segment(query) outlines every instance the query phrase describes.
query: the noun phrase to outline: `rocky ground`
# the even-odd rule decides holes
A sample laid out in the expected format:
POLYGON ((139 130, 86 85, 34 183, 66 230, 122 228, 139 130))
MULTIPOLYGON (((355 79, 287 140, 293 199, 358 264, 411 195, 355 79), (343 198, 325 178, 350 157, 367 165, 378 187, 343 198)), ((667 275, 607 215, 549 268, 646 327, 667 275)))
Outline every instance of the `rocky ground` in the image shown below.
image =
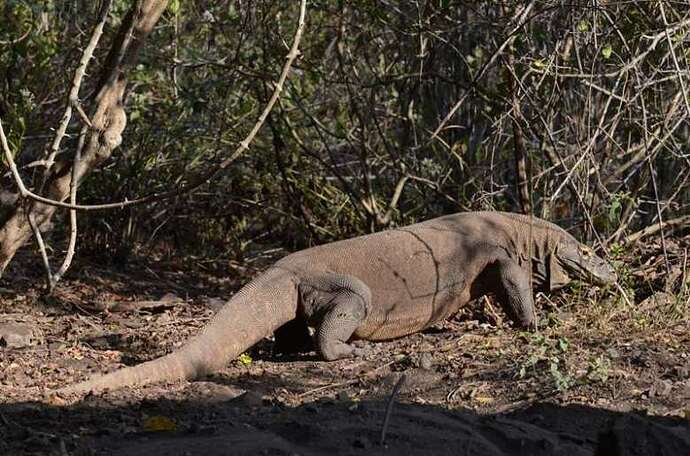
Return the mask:
POLYGON ((85 261, 75 266, 51 297, 43 295, 40 266, 30 257, 20 258, 3 279, 0 297, 0 454, 111 455, 342 454, 590 455, 690 454, 690 321, 683 254, 672 255, 669 269, 653 248, 638 252, 636 263, 622 270, 622 281, 631 287, 627 302, 618 291, 575 286, 559 294, 539 297, 540 330, 534 334, 512 330, 490 299, 484 299, 448 321, 419 334, 394 341, 364 344, 365 357, 328 363, 318 360, 313 352, 288 356, 273 353, 273 341, 265 340, 218 373, 201 381, 130 389, 90 397, 70 406, 51 406, 44 401, 47 391, 104 371, 150 359, 172 350, 202 326, 219 306, 261 266, 240 268, 224 263, 205 263, 189 258, 172 262, 135 260, 123 271, 85 261))

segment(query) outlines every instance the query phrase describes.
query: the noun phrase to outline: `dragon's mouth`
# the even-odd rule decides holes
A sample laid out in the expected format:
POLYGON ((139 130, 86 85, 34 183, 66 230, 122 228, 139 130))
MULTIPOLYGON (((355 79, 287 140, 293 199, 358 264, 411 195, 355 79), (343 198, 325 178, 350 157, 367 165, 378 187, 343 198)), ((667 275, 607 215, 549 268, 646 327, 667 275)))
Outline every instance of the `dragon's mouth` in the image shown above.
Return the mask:
POLYGON ((592 264, 584 266, 577 262, 567 259, 563 259, 563 264, 567 272, 574 278, 589 282, 595 285, 602 286, 611 284, 617 281, 617 274, 611 265, 602 260, 596 264, 592 264))
POLYGON ((597 268, 594 272, 589 271, 589 278, 594 284, 602 286, 607 285, 613 283, 617 281, 617 275, 614 269, 608 264, 604 264, 601 268, 597 268))

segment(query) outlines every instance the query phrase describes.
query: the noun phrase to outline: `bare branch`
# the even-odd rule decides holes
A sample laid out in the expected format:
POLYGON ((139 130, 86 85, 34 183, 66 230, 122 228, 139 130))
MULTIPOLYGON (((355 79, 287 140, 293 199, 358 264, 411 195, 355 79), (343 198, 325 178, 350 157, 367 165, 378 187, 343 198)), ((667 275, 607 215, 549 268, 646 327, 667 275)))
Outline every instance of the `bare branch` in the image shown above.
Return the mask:
MULTIPOLYGON (((77 211, 71 208, 69 212, 70 228, 70 236, 67 251, 59 270, 55 273, 50 282, 49 287, 51 293, 56 285, 71 265, 76 248, 77 234, 77 211)), ((77 196, 78 180, 77 171, 79 168, 81 160, 81 154, 83 146, 83 142, 86 132, 82 131, 79 144, 76 151, 71 172, 70 193, 70 204, 75 205, 77 196)))
POLYGON ((624 244, 630 244, 640 239, 657 233, 666 228, 676 228, 690 225, 690 215, 688 215, 675 218, 670 220, 662 221, 646 227, 624 238, 622 242, 624 244))
POLYGON ((465 93, 451 109, 432 134, 429 140, 430 142, 434 140, 443 129, 447 123, 462 105, 467 97, 473 92, 473 89, 478 81, 482 78, 484 74, 494 63, 504 50, 515 38, 515 33, 527 23, 527 16, 537 2, 534 0, 524 8, 519 19, 518 18, 517 24, 511 31, 491 57, 482 67, 475 77, 473 79, 470 90, 466 91, 465 93))
MULTIPOLYGON (((84 50, 78 66, 75 72, 65 106, 65 110, 50 148, 50 152, 46 160, 43 178, 42 188, 49 176, 56 157, 59 151, 60 145, 72 116, 72 109, 78 102, 79 91, 88 65, 91 59, 100 39, 112 4, 112 0, 105 0, 100 9, 96 26, 95 26, 88 44, 84 50)), ((88 118, 81 110, 80 112, 83 118, 88 118)))
POLYGON ((44 265, 44 269, 46 273, 46 283, 49 288, 53 280, 53 276, 44 241, 39 227, 35 220, 35 218, 31 212, 27 212, 27 217, 35 238, 44 265))
POLYGON ((659 6, 661 14, 662 19, 665 27, 664 31, 672 58, 676 71, 679 76, 678 80, 680 85, 687 114, 690 119, 690 101, 688 100, 688 96, 686 87, 683 76, 681 77, 682 72, 681 71, 669 30, 669 26, 668 22, 666 18, 663 2, 659 2, 659 6))

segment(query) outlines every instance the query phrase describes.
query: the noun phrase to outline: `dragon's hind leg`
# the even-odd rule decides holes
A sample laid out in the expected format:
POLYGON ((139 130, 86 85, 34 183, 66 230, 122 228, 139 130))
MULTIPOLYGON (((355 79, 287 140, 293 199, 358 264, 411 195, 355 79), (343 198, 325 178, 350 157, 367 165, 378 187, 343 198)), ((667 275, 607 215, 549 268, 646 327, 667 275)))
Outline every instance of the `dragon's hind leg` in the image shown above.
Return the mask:
POLYGON ((348 343, 353 334, 364 322, 370 308, 371 294, 368 286, 354 276, 335 274, 326 274, 304 281, 300 286, 300 293, 307 319, 310 325, 316 327, 315 340, 317 350, 325 360, 335 360, 356 355, 358 350, 348 343))

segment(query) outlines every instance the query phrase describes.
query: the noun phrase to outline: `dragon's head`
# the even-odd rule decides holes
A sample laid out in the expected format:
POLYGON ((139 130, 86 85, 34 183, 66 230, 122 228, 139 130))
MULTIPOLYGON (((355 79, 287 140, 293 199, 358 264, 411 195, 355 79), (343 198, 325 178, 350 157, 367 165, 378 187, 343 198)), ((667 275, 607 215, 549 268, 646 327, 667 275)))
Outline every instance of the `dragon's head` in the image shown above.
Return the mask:
POLYGON ((559 243, 556 248, 551 266, 550 274, 551 280, 550 284, 552 289, 558 288, 563 286, 572 280, 581 280, 591 282, 597 285, 605 285, 614 283, 617 279, 616 273, 611 265, 595 254, 593 250, 587 246, 570 237, 564 237, 559 243))

